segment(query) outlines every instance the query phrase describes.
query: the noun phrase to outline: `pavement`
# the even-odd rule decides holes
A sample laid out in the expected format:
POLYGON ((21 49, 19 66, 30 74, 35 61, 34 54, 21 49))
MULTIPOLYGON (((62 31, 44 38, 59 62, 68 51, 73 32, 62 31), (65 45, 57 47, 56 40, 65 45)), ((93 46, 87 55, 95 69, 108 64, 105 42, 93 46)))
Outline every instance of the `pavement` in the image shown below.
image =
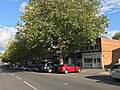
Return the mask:
POLYGON ((104 69, 83 69, 82 73, 90 75, 110 75, 110 71, 108 69, 107 71, 104 69))

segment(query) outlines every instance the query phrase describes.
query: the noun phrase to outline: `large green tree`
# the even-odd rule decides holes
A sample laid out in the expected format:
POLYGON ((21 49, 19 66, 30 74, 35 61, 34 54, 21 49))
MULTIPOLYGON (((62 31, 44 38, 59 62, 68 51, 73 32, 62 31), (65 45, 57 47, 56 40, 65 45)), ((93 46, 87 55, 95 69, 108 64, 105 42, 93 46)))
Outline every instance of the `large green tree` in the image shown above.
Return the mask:
POLYGON ((120 40, 120 32, 116 32, 112 38, 113 39, 120 40))
POLYGON ((79 50, 80 47, 86 43, 90 43, 94 44, 96 40, 96 37, 100 35, 101 34, 105 33, 105 28, 109 27, 108 26, 108 19, 105 15, 101 14, 100 13, 101 5, 99 0, 32 0, 26 7, 25 12, 21 17, 21 21, 22 19, 23 23, 18 23, 18 26, 20 26, 20 30, 21 29, 17 35, 18 36, 20 37, 17 38, 24 38, 20 36, 22 36, 27 40, 26 47, 30 49, 40 49, 41 51, 41 53, 47 53, 48 49, 54 46, 55 46, 59 49, 60 61, 61 65, 63 63, 62 56, 63 52, 68 50, 71 48, 75 50, 79 50))

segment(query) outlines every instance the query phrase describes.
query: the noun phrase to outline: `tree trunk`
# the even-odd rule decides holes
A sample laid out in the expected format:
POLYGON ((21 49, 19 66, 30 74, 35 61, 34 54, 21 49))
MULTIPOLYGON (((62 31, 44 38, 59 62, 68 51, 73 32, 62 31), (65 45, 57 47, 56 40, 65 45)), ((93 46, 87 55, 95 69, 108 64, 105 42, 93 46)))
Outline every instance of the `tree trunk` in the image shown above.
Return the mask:
POLYGON ((62 48, 60 48, 59 60, 59 64, 62 65, 63 65, 63 59, 62 52, 62 48))

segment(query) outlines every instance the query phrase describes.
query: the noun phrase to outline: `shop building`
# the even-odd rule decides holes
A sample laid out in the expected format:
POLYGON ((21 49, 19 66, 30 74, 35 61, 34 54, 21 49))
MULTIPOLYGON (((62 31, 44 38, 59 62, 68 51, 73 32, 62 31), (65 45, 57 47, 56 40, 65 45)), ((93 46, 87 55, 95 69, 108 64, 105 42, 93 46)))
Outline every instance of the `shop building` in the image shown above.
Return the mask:
POLYGON ((72 58, 71 55, 68 61, 70 63, 79 63, 79 65, 80 65, 84 68, 108 68, 112 66, 114 64, 119 62, 120 56, 120 40, 115 40, 103 37, 98 37, 96 41, 96 43, 93 47, 91 44, 87 44, 82 47, 79 54, 74 54, 74 58, 72 53, 72 58), (82 57, 79 57, 80 56, 82 57))

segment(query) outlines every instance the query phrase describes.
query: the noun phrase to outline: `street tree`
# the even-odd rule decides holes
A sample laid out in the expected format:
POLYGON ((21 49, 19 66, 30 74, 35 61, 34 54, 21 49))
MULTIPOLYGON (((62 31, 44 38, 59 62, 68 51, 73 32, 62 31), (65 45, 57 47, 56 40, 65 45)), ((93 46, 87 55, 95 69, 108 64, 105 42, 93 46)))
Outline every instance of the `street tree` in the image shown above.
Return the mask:
POLYGON ((62 57, 63 51, 66 51, 70 49, 71 48, 77 51, 79 51, 80 47, 86 43, 96 44, 95 43, 97 35, 98 36, 106 32, 105 31, 105 30, 108 26, 108 19, 105 15, 101 14, 100 13, 101 5, 99 0, 31 0, 26 7, 25 12, 21 17, 22 23, 18 23, 18 26, 23 29, 19 32, 23 32, 21 33, 24 34, 27 41, 27 47, 34 50, 35 48, 39 49, 40 47, 42 54, 43 54, 47 53, 48 49, 54 46, 59 50, 60 63, 63 64, 63 60, 62 57))
POLYGON ((120 32, 116 32, 112 38, 113 39, 120 40, 120 32))
POLYGON ((15 46, 16 45, 14 41, 13 43, 12 39, 11 42, 10 40, 7 46, 7 50, 6 48, 4 55, 3 53, 3 61, 6 62, 12 62, 10 61, 14 60, 14 58, 15 46))

